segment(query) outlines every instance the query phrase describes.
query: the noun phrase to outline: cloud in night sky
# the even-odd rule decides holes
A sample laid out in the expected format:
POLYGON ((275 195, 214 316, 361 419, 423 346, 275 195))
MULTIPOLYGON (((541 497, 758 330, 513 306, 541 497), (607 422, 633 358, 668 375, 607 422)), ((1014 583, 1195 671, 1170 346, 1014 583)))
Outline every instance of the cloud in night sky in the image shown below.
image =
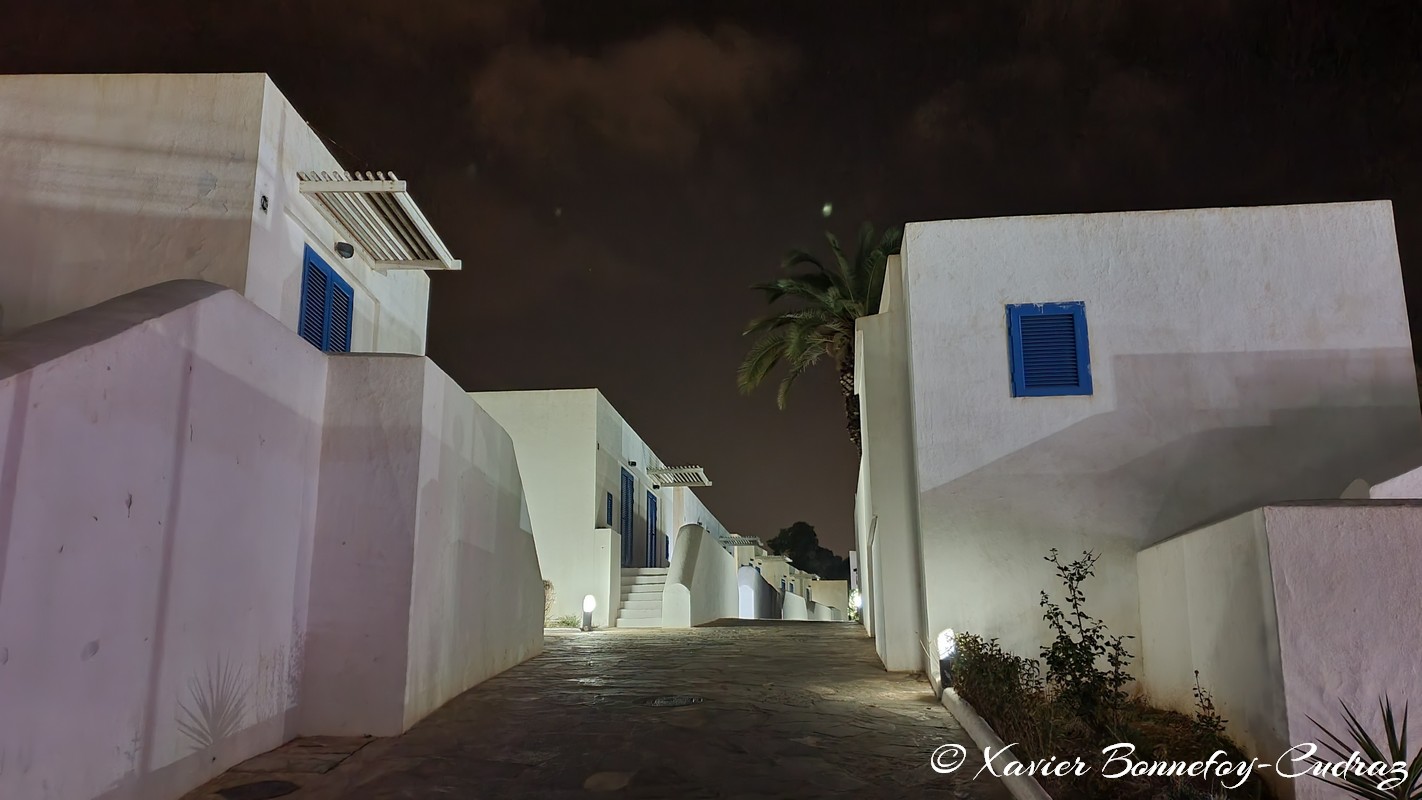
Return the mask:
POLYGON ((709 129, 743 128, 752 119, 755 108, 770 99, 794 71, 798 59, 790 48, 724 24, 708 32, 685 27, 666 27, 642 38, 619 42, 590 55, 555 46, 524 44, 502 48, 473 80, 472 99, 478 134, 489 144, 524 161, 540 165, 554 165, 579 156, 587 145, 665 165, 683 164, 695 155, 709 129))

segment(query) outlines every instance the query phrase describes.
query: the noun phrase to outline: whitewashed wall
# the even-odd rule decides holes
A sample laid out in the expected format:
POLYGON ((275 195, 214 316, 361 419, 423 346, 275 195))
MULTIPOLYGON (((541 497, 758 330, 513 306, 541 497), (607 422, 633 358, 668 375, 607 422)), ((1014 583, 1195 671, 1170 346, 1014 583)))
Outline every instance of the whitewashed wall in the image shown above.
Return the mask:
POLYGON ((11 332, 168 279, 200 279, 236 289, 292 329, 298 325, 303 248, 309 242, 356 290, 352 350, 424 354, 429 282, 423 271, 375 272, 362 251, 350 260, 336 257, 333 245, 350 237, 334 230, 310 201, 297 193, 297 171, 342 169, 341 165, 267 77, 261 74, 142 75, 0 75, 0 237, 7 245, 0 257, 0 332, 11 332))
POLYGON ((1390 202, 945 221, 908 225, 904 247, 917 485, 928 617, 927 638, 948 627, 1000 638, 1006 649, 1033 653, 1046 634, 1037 603, 1038 590, 1058 585, 1043 555, 1055 546, 1068 558, 1087 548, 1103 553, 1097 578, 1086 586, 1089 608, 1120 634, 1139 634, 1135 553, 1178 532, 1281 500, 1339 496, 1356 477, 1373 483, 1415 465, 1422 439, 1415 377, 1390 202), (1010 392, 1005 303, 1085 301, 1095 394, 1075 397, 1012 398, 1010 392))
POLYGON ((889 258, 879 313, 858 319, 856 326, 856 387, 861 409, 862 450, 858 500, 857 547, 867 554, 871 530, 876 540, 875 557, 869 560, 866 599, 871 607, 866 615, 879 657, 889 671, 915 671, 927 668, 920 643, 927 635, 924 628, 923 562, 916 519, 913 428, 910 395, 906 315, 902 295, 902 258, 897 256, 889 258))
POLYGON ((1140 684, 1155 704, 1192 715, 1195 710, 1195 670, 1200 671, 1200 681, 1229 723, 1229 733, 1249 754, 1272 759, 1289 746, 1277 620, 1264 510, 1255 510, 1208 527, 1173 538, 1142 551, 1137 557, 1142 635, 1136 648, 1140 684))
POLYGON ((168 799, 244 759, 288 740, 296 729, 325 392, 325 357, 237 296, 206 283, 162 285, 0 341, 0 416, 0 680, 0 797, 168 799), (205 703, 232 709, 228 726, 201 711, 205 703))
MULTIPOLYGON (((1193 709, 1192 687, 1196 668, 1233 734, 1251 753, 1272 762, 1288 746, 1321 740, 1310 716, 1340 734, 1345 728, 1339 702, 1346 702, 1375 736, 1381 736, 1377 701, 1390 695, 1396 708, 1422 694, 1422 667, 1418 667, 1414 646, 1422 637, 1422 621, 1406 611, 1422 604, 1422 591, 1415 578, 1422 563, 1422 501, 1339 501, 1274 505, 1165 542, 1140 553, 1143 685, 1155 701, 1188 713, 1193 709)), ((1336 796, 1315 780, 1278 781, 1273 771, 1263 771, 1281 797, 1320 800, 1336 796)))
MULTIPOLYGON (((255 302, 295 331, 299 321, 304 248, 308 243, 354 288, 355 304, 351 350, 355 351, 424 355, 430 281, 421 270, 375 270, 368 254, 357 245, 354 258, 342 259, 333 250, 337 241, 351 242, 350 235, 333 227, 310 199, 299 194, 297 171, 343 171, 343 166, 271 81, 258 74, 260 85, 262 110, 254 189, 244 202, 251 213, 251 240, 244 286, 236 286, 255 302), (263 212, 260 200, 266 196, 269 208, 263 212)), ((409 187, 418 201, 418 184, 409 187)))
POLYGON ((674 525, 676 495, 679 490, 667 489, 652 490, 652 483, 645 473, 647 469, 661 464, 658 457, 641 437, 599 391, 591 390, 596 405, 597 427, 597 440, 594 512, 599 524, 605 524, 605 505, 608 492, 613 496, 613 512, 612 529, 621 531, 621 473, 624 468, 633 476, 632 567, 668 567, 668 532, 678 530, 674 525), (657 496, 658 514, 652 557, 648 558, 648 525, 649 505, 647 499, 649 491, 657 496))
POLYGON ((166 280, 195 277, 242 291, 246 272, 262 102, 263 75, 21 75, 0 77, 0 240, 6 243, 0 254, 0 332, 9 333, 166 280))
POLYGON ((616 596, 603 596, 608 589, 607 568, 600 537, 593 533, 601 517, 589 519, 589 509, 593 506, 596 441, 595 390, 557 390, 553 391, 481 392, 470 396, 511 435, 528 500, 528 508, 543 577, 553 583, 556 596, 551 616, 580 616, 584 597, 593 593, 599 604, 593 620, 598 626, 607 626, 609 609, 614 615, 616 596))
POLYGON ((185 280, 153 287, 0 340, 0 573, 0 796, 72 800, 169 800, 225 769, 300 734, 393 733, 467 686, 536 652, 541 644, 541 588, 508 439, 423 358, 324 356, 237 293, 185 280))
POLYGON ((662 628, 687 628, 719 619, 732 619, 740 617, 740 601, 738 569, 734 556, 700 525, 688 524, 679 530, 671 564, 668 569, 662 604, 663 617, 662 628))

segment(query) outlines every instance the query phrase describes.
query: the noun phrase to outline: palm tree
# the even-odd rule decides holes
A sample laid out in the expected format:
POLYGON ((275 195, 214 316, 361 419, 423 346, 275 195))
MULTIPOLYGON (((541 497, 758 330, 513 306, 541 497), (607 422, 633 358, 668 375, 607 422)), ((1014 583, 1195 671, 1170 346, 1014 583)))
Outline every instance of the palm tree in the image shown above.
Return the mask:
POLYGON ((756 388, 782 361, 788 367, 777 392, 777 406, 784 410, 789 389, 804 372, 824 358, 833 361, 839 372, 839 385, 844 398, 848 433, 857 450, 862 453, 859 407, 854 390, 854 336, 856 319, 878 312, 888 257, 899 253, 902 235, 901 228, 888 228, 876 238, 873 226, 866 221, 859 231, 857 252, 852 260, 846 257, 836 236, 826 233, 836 268, 828 269, 814 256, 802 250, 791 250, 782 258, 782 270, 810 267, 813 271, 787 276, 750 287, 765 293, 770 305, 789 297, 800 301, 799 305, 751 322, 742 335, 761 333, 737 371, 737 384, 744 394, 756 388))

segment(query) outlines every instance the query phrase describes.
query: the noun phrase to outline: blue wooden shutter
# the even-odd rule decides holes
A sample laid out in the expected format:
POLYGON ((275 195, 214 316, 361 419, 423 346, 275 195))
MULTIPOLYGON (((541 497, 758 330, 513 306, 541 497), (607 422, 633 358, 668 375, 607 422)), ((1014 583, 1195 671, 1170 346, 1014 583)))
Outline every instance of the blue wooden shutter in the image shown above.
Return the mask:
POLYGON ((326 350, 333 352, 350 352, 353 310, 353 290, 347 285, 333 280, 332 285, 328 335, 326 350))
POLYGON ((624 468, 621 472, 621 511, 620 530, 622 545, 622 565, 628 567, 632 566, 634 548, 633 537, 634 503, 634 483, 633 476, 624 468))
POLYGON ((1008 305, 1007 313, 1013 397, 1028 397, 1090 395, 1092 391, 1085 309, 1082 302, 1008 305))
POLYGON ((300 313, 297 332, 311 344, 326 352, 350 352, 354 312, 354 291, 309 245, 305 249, 303 263, 300 313))
POLYGON ((656 567, 658 556, 657 548, 658 518, 657 498, 650 490, 647 494, 647 551, 646 555, 648 567, 656 567))
POLYGON ((614 515, 614 500, 612 492, 606 492, 606 503, 605 514, 606 524, 610 529, 613 525, 614 515))
POLYGON ((323 349, 326 323, 326 301, 329 289, 328 273, 312 258, 314 255, 308 247, 302 275, 301 304, 298 332, 300 336, 319 349, 323 349))

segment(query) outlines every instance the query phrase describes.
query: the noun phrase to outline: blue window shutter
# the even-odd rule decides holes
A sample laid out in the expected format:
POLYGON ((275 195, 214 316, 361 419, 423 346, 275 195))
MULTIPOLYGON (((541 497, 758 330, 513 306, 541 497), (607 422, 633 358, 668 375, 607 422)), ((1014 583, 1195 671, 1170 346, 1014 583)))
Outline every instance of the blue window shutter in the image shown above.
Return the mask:
POLYGON ((333 352, 350 352, 353 311, 353 290, 347 285, 338 281, 332 281, 329 332, 326 350, 333 352))
POLYGON ((298 327, 299 335, 317 348, 324 349, 326 299, 329 291, 329 283, 328 274, 318 262, 313 262, 309 248, 303 265, 300 315, 298 327))
POLYGON ((304 250, 300 312, 298 324, 298 334, 321 350, 329 352, 349 352, 354 318, 354 293, 352 288, 308 245, 304 250))
POLYGON ((648 567, 657 567, 657 552, 656 543, 658 523, 658 512, 656 495, 649 491, 646 498, 647 502, 647 550, 646 555, 648 567))
POLYGON ((612 527, 614 519, 614 500, 612 492, 606 492, 606 500, 605 515, 606 525, 610 528, 612 527))
POLYGON ((1088 337, 1084 304, 1080 302, 1007 305, 1007 315, 1012 394, 1017 397, 1092 395, 1088 337))
POLYGON ((622 566, 631 567, 634 553, 633 530, 634 510, 634 479, 630 472, 623 468, 621 472, 621 510, 620 529, 622 549, 622 566))

